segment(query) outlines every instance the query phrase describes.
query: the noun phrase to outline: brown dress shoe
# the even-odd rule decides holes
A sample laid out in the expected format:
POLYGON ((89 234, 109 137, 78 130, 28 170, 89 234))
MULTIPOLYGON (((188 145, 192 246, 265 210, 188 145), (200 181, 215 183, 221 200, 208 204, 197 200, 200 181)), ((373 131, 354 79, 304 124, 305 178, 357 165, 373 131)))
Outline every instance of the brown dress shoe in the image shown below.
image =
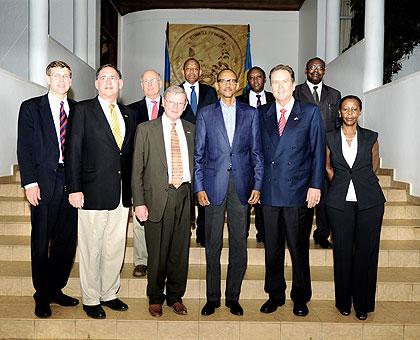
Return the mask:
POLYGON ((181 302, 176 302, 171 306, 170 306, 175 313, 181 315, 186 315, 187 313, 187 309, 185 305, 181 302))
POLYGON ((160 304, 149 304, 149 313, 154 317, 158 317, 162 316, 162 305, 160 304))
POLYGON ((146 275, 147 270, 147 266, 143 265, 136 265, 133 271, 133 276, 137 277, 141 277, 146 275))

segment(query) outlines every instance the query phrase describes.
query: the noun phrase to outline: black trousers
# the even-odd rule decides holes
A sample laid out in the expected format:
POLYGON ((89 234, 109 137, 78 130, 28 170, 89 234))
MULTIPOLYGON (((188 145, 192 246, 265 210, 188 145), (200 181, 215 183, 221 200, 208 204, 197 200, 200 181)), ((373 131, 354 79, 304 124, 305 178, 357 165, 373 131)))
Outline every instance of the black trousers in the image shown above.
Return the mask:
POLYGON ((286 240, 291 257, 292 263, 292 281, 291 298, 294 302, 305 303, 309 301, 312 296, 309 261, 309 243, 310 229, 306 220, 307 216, 307 207, 285 207, 263 206, 263 210, 265 237, 265 261, 266 265, 265 282, 265 291, 269 294, 269 298, 279 303, 284 303, 285 299, 286 282, 284 275, 285 245, 286 240))
MULTIPOLYGON (((263 218, 262 207, 260 203, 255 203, 257 204, 253 205, 254 209, 255 219, 255 227, 257 232, 256 237, 257 241, 260 242, 264 242, 264 227, 263 218)), ((252 205, 248 205, 247 220, 247 228, 249 232, 251 220, 251 213, 252 205)))
POLYGON ((331 231, 331 227, 326 215, 326 208, 325 199, 329 185, 327 180, 325 180, 324 187, 326 189, 322 193, 320 201, 315 208, 308 209, 308 215, 307 220, 311 228, 312 227, 314 212, 316 212, 316 228, 313 233, 313 239, 328 239, 331 231))
POLYGON ((32 226, 31 235, 31 255, 32 279, 35 290, 34 298, 37 302, 48 303, 66 286, 71 270, 73 264, 77 241, 77 210, 70 205, 68 201, 68 195, 65 190, 64 181, 64 169, 59 167, 54 185, 54 191, 50 201, 42 200, 42 188, 40 188, 41 200, 38 206, 31 206, 31 222, 32 226))
POLYGON ((186 289, 188 270, 188 265, 190 238, 191 193, 190 184, 182 184, 178 189, 171 188, 168 192, 168 199, 162 219, 158 222, 152 222, 148 220, 145 223, 145 236, 148 254, 147 296, 148 294, 150 304, 162 304, 165 300, 164 290, 166 285, 166 300, 169 307, 176 302, 181 302, 186 289))
POLYGON ((206 234, 206 293, 208 301, 220 301, 221 295, 221 271, 220 258, 223 242, 223 233, 225 212, 227 212, 229 239, 229 262, 227 271, 226 288, 225 296, 227 300, 238 301, 240 293, 241 286, 247 265, 247 205, 242 205, 237 195, 235 190, 232 176, 230 175, 227 193, 225 198, 220 206, 210 205, 205 208, 206 234))
POLYGON ((350 202, 346 202, 344 212, 327 206, 327 215, 332 227, 333 240, 334 244, 333 252, 334 262, 335 302, 337 309, 350 309, 352 304, 356 311, 369 312, 374 311, 376 290, 380 235, 384 209, 383 205, 376 206, 372 208, 364 210, 358 210, 357 203, 350 202))
POLYGON ((196 234, 197 242, 199 242, 205 244, 205 208, 202 206, 198 204, 197 209, 198 207, 198 212, 196 220, 196 226, 197 224, 196 230, 196 234))

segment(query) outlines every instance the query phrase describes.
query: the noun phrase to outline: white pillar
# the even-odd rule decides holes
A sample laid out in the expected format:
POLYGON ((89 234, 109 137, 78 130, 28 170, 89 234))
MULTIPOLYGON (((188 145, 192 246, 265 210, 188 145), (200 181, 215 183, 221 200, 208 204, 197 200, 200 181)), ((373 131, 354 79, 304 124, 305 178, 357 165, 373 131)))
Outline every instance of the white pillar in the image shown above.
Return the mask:
POLYGON ((327 7, 326 38, 326 64, 338 57, 339 53, 340 31, 340 0, 327 0, 327 7))
POLYGON ((87 63, 88 57, 88 0, 74 0, 74 19, 73 23, 74 33, 74 53, 81 59, 87 63))
POLYGON ((384 0, 370 0, 365 2, 365 55, 364 70, 363 91, 365 92, 382 85, 383 83, 384 38, 384 13, 385 9, 384 0))
POLYGON ((48 63, 48 24, 49 20, 48 15, 48 0, 30 0, 29 3, 29 79, 33 82, 37 83, 45 87, 46 85, 45 69, 48 63))

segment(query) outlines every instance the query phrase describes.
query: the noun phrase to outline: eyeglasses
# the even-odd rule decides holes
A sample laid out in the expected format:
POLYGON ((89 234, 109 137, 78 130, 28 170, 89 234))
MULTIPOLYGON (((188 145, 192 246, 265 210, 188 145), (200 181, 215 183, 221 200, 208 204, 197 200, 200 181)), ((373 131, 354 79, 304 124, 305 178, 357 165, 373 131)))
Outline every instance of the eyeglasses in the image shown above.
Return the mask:
POLYGON ((119 79, 118 77, 111 75, 103 75, 98 78, 98 79, 104 82, 108 81, 109 79, 112 82, 117 81, 115 80, 119 79))
POLYGON ((154 85, 160 81, 160 79, 152 78, 154 79, 146 79, 142 81, 144 83, 142 84, 149 85, 154 85))
POLYGON ((64 80, 68 80, 72 77, 71 76, 67 74, 62 74, 64 75, 55 73, 50 75, 52 76, 51 77, 57 80, 63 79, 64 80))
POLYGON ((173 101, 165 100, 165 102, 168 106, 173 107, 182 107, 186 105, 185 101, 183 102, 177 102, 173 101))
POLYGON ((322 71, 326 69, 321 65, 311 65, 307 67, 307 69, 313 71, 313 70, 317 70, 322 71))
POLYGON ((218 79, 217 81, 222 84, 224 85, 229 84, 236 84, 237 82, 237 80, 235 79, 218 79))

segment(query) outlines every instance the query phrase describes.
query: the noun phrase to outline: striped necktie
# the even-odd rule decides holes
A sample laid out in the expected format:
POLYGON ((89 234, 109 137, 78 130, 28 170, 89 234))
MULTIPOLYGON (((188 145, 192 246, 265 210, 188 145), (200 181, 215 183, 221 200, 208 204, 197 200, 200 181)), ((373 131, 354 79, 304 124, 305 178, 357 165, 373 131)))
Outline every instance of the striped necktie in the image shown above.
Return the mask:
POLYGON ((60 122, 60 145, 62 156, 62 160, 64 163, 64 152, 65 144, 66 128, 68 119, 64 107, 64 101, 61 101, 60 104, 60 114, 59 118, 60 122))
POLYGON ((280 109, 281 116, 278 122, 278 127, 279 135, 282 136, 286 123, 285 115, 286 111, 286 109, 282 108, 284 109, 280 109))
POLYGON ((111 121, 111 129, 114 136, 116 142, 120 150, 122 146, 123 142, 120 127, 116 110, 114 104, 109 104, 111 121))
POLYGON ((172 171, 172 179, 171 183, 175 188, 179 188, 182 183, 183 173, 182 161, 180 148, 179 139, 175 128, 177 123, 172 123, 171 136, 171 149, 172 171))

